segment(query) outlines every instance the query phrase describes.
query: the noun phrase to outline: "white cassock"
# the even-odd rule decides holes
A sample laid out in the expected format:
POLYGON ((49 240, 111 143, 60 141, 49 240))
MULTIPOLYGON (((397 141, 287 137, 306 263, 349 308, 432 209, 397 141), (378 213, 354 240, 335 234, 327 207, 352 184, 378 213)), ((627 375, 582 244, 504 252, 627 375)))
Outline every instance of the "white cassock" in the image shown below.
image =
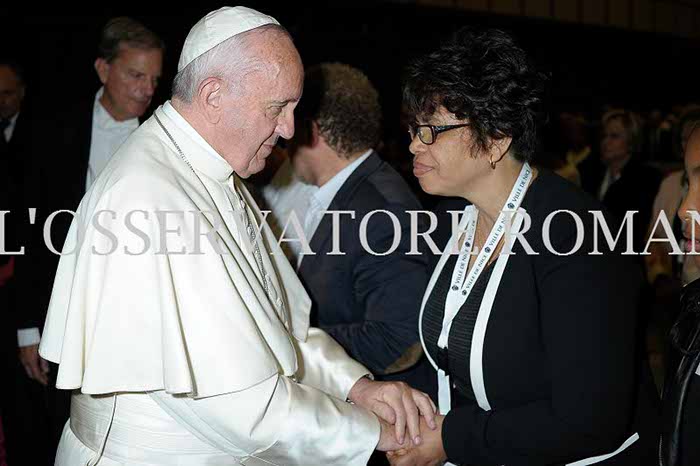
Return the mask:
POLYGON ((82 200, 64 247, 64 253, 59 265, 40 348, 41 356, 59 364, 57 388, 73 389, 71 417, 64 430, 56 459, 59 466, 94 464, 103 465, 365 465, 379 438, 379 422, 372 413, 345 401, 352 385, 369 371, 346 355, 343 349, 322 331, 307 326, 310 300, 268 228, 264 226, 259 265, 241 226, 247 214, 257 227, 262 221, 260 211, 230 167, 167 102, 126 141, 82 200), (204 235, 214 227, 217 215, 221 223, 212 240, 204 235), (183 160, 164 128, 186 156, 183 160), (194 213, 207 212, 207 218, 194 213))

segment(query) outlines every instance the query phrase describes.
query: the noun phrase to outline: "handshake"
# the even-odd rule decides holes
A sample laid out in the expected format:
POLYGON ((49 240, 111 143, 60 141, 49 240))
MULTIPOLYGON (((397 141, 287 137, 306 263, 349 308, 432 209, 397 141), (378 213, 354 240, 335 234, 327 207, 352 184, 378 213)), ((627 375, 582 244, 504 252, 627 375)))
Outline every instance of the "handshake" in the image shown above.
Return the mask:
POLYGON ((447 458, 443 448, 441 430, 444 417, 437 414, 437 409, 429 396, 401 382, 375 382, 363 377, 351 389, 348 397, 350 401, 373 412, 379 418, 381 429, 377 450, 387 452, 387 457, 392 466, 435 466, 444 464, 447 458))

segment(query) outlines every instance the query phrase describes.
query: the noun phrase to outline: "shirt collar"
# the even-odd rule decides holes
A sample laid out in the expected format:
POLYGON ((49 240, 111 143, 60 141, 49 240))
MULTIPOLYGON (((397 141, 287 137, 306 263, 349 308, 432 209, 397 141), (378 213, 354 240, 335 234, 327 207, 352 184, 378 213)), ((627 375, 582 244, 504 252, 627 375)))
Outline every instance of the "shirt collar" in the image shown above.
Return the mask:
POLYGON ((97 91, 95 98, 93 115, 94 117, 94 123, 99 127, 103 129, 116 131, 121 130, 127 130, 132 131, 139 126, 138 118, 133 118, 128 120, 120 121, 115 120, 104 107, 100 101, 100 99, 104 93, 104 86, 97 91))
MULTIPOLYGON (((211 146, 179 113, 168 100, 161 108, 163 112, 177 127, 180 131, 184 132, 197 147, 199 150, 194 150, 190 152, 185 152, 184 155, 193 167, 210 177, 224 183, 230 178, 233 172, 232 168, 211 146)), ((177 143, 182 147, 184 145, 177 143)))
POLYGON ((313 199, 321 209, 327 209, 330 205, 337 193, 346 181, 351 175, 371 154, 374 150, 370 149, 359 157, 335 175, 315 192, 312 195, 313 199))

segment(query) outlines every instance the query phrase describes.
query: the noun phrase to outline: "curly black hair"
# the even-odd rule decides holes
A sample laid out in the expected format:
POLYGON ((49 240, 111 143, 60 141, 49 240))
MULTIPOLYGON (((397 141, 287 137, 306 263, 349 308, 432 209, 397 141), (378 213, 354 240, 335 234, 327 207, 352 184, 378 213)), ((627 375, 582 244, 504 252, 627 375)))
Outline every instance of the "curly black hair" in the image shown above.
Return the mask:
POLYGON ((473 155, 488 150, 492 141, 508 137, 512 138, 511 149, 515 158, 521 161, 530 161, 538 145, 537 132, 544 119, 543 99, 546 76, 536 70, 524 52, 507 33, 494 29, 482 30, 466 27, 456 32, 451 39, 436 50, 412 62, 405 72, 403 93, 404 107, 410 120, 430 118, 441 105, 460 120, 468 120, 476 151, 472 151, 473 155))

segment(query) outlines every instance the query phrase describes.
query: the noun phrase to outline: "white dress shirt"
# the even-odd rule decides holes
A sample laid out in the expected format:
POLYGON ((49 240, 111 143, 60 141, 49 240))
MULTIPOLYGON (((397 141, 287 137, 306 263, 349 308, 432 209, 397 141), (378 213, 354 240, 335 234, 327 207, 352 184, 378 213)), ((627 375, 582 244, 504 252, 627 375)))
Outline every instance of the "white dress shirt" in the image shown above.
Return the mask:
POLYGON ((291 264, 297 263, 302 247, 301 239, 290 219, 293 213, 301 226, 303 226, 311 195, 320 189, 316 186, 304 183, 295 173, 288 157, 280 166, 269 184, 263 187, 261 191, 265 202, 271 212, 268 218, 268 223, 277 238, 283 240, 280 244, 291 264))
POLYGON ((602 201, 604 198, 611 185, 615 183, 620 177, 620 171, 617 175, 613 175, 610 170, 606 170, 605 174, 600 186, 598 195, 598 199, 602 201))
POLYGON ((15 129, 17 120, 19 115, 19 112, 14 115, 15 116, 10 117, 8 126, 4 129, 4 138, 6 142, 9 142, 11 139, 15 129))
MULTIPOLYGON (((347 180, 352 174, 372 153, 372 148, 363 154, 339 172, 310 196, 303 226, 306 236, 310 242, 324 214, 327 210, 338 192, 347 180)), ((304 255, 300 253, 297 263, 297 270, 300 265, 304 255)))
POLYGON ((139 120, 135 118, 123 121, 118 121, 113 118, 100 102, 100 99, 105 91, 103 86, 96 94, 93 110, 92 129, 92 133, 87 176, 86 181, 86 191, 87 191, 109 161, 111 157, 116 151, 139 125, 139 120))

